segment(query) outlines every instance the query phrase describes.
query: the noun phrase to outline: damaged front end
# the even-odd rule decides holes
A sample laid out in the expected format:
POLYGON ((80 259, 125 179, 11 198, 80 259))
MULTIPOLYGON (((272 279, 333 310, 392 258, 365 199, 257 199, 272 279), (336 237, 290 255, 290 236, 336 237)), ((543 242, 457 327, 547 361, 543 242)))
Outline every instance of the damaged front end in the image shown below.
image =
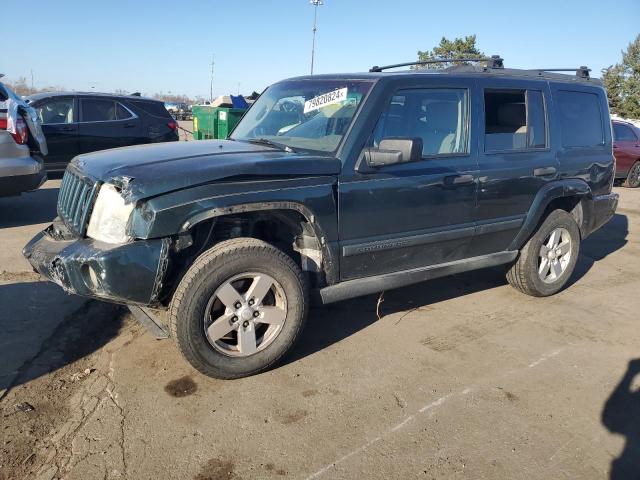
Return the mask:
POLYGON ((53 224, 33 238, 24 248, 23 254, 40 274, 59 285, 69 293, 121 303, 151 306, 158 305, 164 277, 168 266, 169 239, 140 240, 122 244, 111 244, 88 238, 78 238, 57 218, 53 224))

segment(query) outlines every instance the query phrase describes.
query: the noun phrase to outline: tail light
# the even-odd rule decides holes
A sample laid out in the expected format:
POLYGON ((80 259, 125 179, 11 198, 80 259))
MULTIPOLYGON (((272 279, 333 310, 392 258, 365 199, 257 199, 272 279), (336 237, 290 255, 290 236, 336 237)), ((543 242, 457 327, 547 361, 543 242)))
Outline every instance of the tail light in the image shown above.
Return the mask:
POLYGON ((175 131, 176 130, 178 129, 178 125, 177 122, 175 122, 171 121, 173 122, 168 122, 167 125, 170 129, 175 131))
MULTIPOLYGON (((28 129, 26 123, 22 118, 18 118, 16 122, 16 132, 11 134, 15 142, 19 144, 25 144, 28 139, 28 129)), ((6 118, 2 118, 4 119, 0 119, 0 130, 7 130, 8 122, 6 118)))

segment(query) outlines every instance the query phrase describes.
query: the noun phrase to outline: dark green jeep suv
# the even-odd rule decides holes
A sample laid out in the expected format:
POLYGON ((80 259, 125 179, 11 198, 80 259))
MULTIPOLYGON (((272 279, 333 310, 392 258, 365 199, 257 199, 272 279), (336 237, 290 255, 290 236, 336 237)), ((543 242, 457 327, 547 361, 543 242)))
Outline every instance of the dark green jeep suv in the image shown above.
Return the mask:
POLYGON ((540 70, 503 69, 501 59, 493 58, 478 66, 463 64, 440 70, 389 71, 376 67, 369 73, 309 76, 282 81, 265 90, 227 140, 161 144, 109 150, 75 157, 67 169, 60 189, 57 219, 25 247, 24 253, 36 270, 72 293, 126 304, 159 335, 171 335, 188 361, 201 372, 214 377, 236 378, 268 369, 286 353, 301 334, 312 296, 327 304, 459 272, 504 264, 509 266, 507 280, 520 291, 533 296, 553 295, 565 285, 575 266, 581 241, 614 214, 618 196, 610 193, 615 171, 607 97, 600 81, 589 78, 586 67, 569 76, 540 70))

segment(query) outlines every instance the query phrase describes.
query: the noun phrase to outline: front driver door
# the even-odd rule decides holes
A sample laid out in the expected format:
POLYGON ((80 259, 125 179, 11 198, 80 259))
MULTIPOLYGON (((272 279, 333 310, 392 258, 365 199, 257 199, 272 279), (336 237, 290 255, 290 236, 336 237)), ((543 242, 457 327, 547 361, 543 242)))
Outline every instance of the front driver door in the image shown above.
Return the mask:
POLYGON ((477 168, 477 154, 470 136, 473 113, 471 106, 473 81, 461 79, 453 82, 449 81, 446 87, 420 88, 398 88, 387 96, 369 145, 376 147, 384 137, 421 137, 424 146, 422 158, 417 161, 380 167, 366 173, 362 171, 343 176, 339 183, 339 219, 342 280, 382 274, 465 259, 468 244, 474 233, 473 215, 476 197, 477 168))
POLYGON ((68 162, 79 153, 78 129, 76 101, 73 96, 67 97, 54 97, 37 104, 33 107, 37 110, 42 125, 42 129, 46 139, 48 149, 48 153, 44 158, 44 163, 47 170, 64 170, 68 162))

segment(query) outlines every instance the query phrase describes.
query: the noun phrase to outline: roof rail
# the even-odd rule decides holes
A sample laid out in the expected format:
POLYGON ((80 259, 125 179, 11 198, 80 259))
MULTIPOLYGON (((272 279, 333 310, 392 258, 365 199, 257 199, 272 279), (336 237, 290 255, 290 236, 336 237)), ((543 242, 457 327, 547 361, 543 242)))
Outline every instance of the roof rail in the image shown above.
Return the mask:
POLYGON ((130 96, 134 96, 139 97, 141 96, 141 93, 139 92, 133 92, 135 93, 131 93, 130 96))
POLYGON ((443 58, 431 60, 403 63, 384 66, 373 66, 368 72, 381 72, 384 70, 408 66, 422 65, 446 63, 469 62, 487 62, 487 68, 504 68, 503 59, 498 55, 494 55, 490 57, 476 58, 465 58, 445 59, 443 58))
POLYGON ((591 77, 589 73, 591 70, 586 66, 581 66, 578 68, 554 68, 534 69, 531 70, 537 72, 541 74, 544 72, 575 72, 576 77, 587 79, 591 77))

